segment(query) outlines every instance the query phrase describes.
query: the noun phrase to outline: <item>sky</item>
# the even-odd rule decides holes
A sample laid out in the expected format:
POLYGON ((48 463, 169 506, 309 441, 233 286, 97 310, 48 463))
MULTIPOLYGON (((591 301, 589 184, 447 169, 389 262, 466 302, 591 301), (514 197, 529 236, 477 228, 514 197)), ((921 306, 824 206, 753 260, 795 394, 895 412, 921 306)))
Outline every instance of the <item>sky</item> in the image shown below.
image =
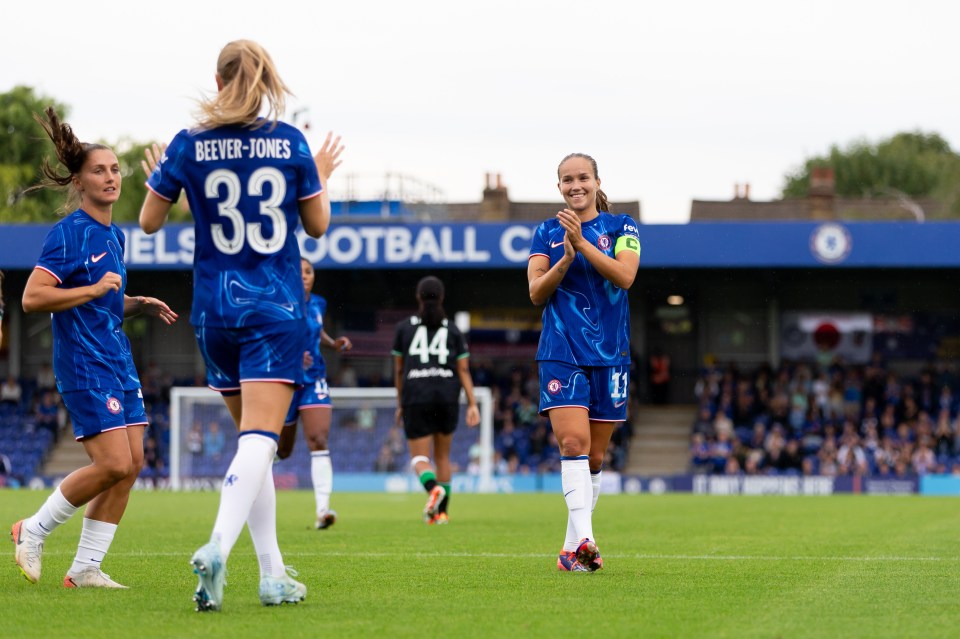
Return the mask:
POLYGON ((402 175, 407 194, 429 193, 452 203, 480 200, 487 173, 500 175, 513 201, 558 201, 556 167, 568 152, 585 152, 597 159, 603 189, 612 201, 640 201, 643 223, 688 222, 691 200, 729 200, 736 184, 749 183, 753 200, 778 199, 786 175, 800 168, 806 158, 858 140, 875 142, 901 131, 935 132, 960 149, 960 87, 956 38, 960 4, 938 0, 734 0, 726 1, 568 0, 248 1, 164 0, 97 4, 53 0, 37 5, 25 2, 5 3, 0 48, 0 93, 24 84, 71 107, 70 121, 82 140, 166 141, 193 122, 196 100, 214 90, 215 61, 224 43, 241 38, 255 39, 268 50, 293 94, 288 112, 303 110, 296 123, 311 123, 307 138, 316 149, 329 129, 343 136, 343 164, 331 178, 331 193, 375 197, 390 175, 402 175))

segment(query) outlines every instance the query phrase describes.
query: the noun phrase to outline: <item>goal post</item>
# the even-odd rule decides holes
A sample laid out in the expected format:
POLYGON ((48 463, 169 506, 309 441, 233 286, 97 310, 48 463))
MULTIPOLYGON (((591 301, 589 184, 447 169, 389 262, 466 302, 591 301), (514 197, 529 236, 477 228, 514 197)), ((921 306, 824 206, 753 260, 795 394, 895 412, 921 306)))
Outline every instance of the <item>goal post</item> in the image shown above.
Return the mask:
MULTIPOLYGON (((330 391, 333 406, 329 447, 334 465, 336 485, 361 490, 399 490, 410 483, 409 455, 401 427, 393 424, 397 400, 396 391, 393 387, 363 388, 332 387, 330 391)), ((219 393, 204 387, 172 387, 170 395, 169 485, 172 490, 217 489, 236 449, 236 433, 234 424, 219 393)), ((454 436, 451 454, 457 491, 494 492, 493 395, 489 387, 475 387, 474 392, 482 420, 478 429, 467 428, 463 420, 466 396, 461 392, 460 422, 454 436)), ((274 468, 278 486, 308 488, 310 475, 309 456, 302 434, 298 433, 293 455, 274 468)))

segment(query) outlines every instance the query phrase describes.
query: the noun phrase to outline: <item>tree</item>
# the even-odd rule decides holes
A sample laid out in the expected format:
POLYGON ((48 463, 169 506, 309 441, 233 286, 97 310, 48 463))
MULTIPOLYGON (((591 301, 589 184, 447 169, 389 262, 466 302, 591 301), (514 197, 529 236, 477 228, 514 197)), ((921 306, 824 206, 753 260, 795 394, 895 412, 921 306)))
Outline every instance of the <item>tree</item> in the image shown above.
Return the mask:
POLYGON ((33 118, 33 113, 42 113, 46 107, 52 106, 65 118, 69 107, 49 97, 35 94, 32 88, 25 86, 17 86, 7 93, 0 94, 0 153, 0 219, 4 222, 49 220, 52 212, 59 207, 63 200, 57 193, 45 190, 24 196, 23 191, 39 180, 39 169, 42 159, 53 154, 53 146, 33 118))
POLYGON ((907 196, 911 198, 930 197, 942 201, 944 216, 960 217, 960 157, 939 134, 918 132, 899 133, 874 145, 864 140, 855 141, 843 149, 833 145, 827 155, 807 159, 801 169, 786 176, 782 194, 784 198, 805 198, 808 194, 811 172, 816 166, 833 168, 835 180, 835 194, 847 197, 907 196))
MULTIPOLYGON (((122 179, 121 197, 113 206, 113 222, 136 222, 147 191, 145 184, 146 177, 140 164, 144 157, 144 150, 153 143, 143 143, 134 141, 128 138, 122 138, 115 144, 105 144, 113 148, 117 155, 121 169, 122 179)), ((169 216, 169 221, 189 221, 191 218, 188 210, 182 205, 186 198, 181 198, 180 202, 172 207, 169 216)))
MULTIPOLYGON (((31 87, 18 86, 6 93, 0 93, 0 138, 0 223, 23 222, 50 223, 56 220, 56 213, 64 204, 64 195, 56 190, 44 189, 23 193, 27 188, 40 182, 39 169, 44 158, 50 158, 52 163, 56 164, 54 148, 40 126, 33 118, 33 114, 42 114, 45 108, 52 105, 63 119, 69 122, 69 107, 47 96, 37 95, 31 87)), ((98 141, 115 150, 119 160, 123 177, 121 197, 113 209, 115 222, 132 222, 137 220, 146 190, 144 183, 146 178, 140 164, 144 150, 149 144, 122 138, 116 143, 98 141)), ((183 221, 189 219, 189 213, 181 206, 173 206, 170 217, 172 221, 183 221)))

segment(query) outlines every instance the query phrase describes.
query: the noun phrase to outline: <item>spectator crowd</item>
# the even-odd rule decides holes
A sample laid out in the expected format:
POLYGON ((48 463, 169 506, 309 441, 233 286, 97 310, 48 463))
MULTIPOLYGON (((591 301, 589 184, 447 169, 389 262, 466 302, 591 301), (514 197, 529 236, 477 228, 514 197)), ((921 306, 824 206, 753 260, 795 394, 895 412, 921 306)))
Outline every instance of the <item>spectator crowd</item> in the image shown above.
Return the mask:
POLYGON ((775 369, 767 364, 747 373, 732 364, 724 368, 713 366, 704 369, 697 382, 698 414, 691 434, 690 459, 692 472, 709 474, 863 476, 883 478, 907 478, 932 473, 960 473, 960 439, 957 435, 960 409, 959 381, 952 367, 940 362, 930 362, 914 374, 897 374, 877 354, 865 365, 849 365, 838 361, 826 367, 796 362, 785 362, 775 369))

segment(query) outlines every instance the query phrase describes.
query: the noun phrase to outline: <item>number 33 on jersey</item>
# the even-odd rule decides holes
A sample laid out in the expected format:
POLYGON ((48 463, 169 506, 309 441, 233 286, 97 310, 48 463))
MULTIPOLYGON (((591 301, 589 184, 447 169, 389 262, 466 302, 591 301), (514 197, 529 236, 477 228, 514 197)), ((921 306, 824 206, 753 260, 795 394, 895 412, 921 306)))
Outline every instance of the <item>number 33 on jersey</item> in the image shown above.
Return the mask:
POLYGON ((230 125, 208 130, 182 130, 171 142, 146 185, 160 197, 174 202, 185 189, 195 223, 194 298, 191 321, 195 326, 248 327, 304 317, 304 299, 300 274, 299 250, 295 234, 299 219, 299 201, 320 195, 322 188, 314 161, 305 138, 297 128, 281 122, 254 129, 230 125))

